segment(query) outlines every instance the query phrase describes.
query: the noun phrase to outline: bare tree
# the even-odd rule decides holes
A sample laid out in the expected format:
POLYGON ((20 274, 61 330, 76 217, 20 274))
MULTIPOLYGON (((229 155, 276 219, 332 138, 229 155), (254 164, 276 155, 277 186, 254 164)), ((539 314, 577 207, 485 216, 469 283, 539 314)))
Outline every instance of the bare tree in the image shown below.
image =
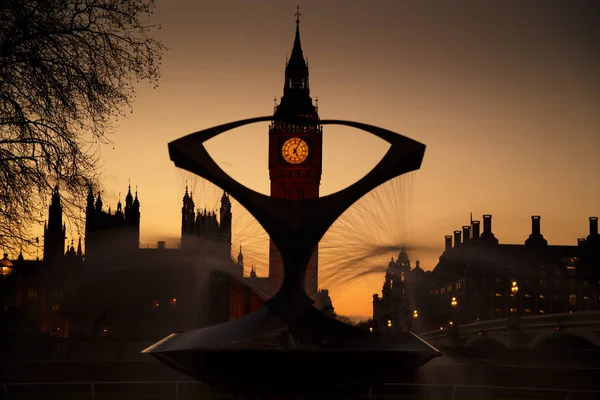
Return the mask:
POLYGON ((107 133, 112 132, 117 117, 131 111, 135 83, 143 80, 157 85, 161 55, 165 47, 150 35, 158 26, 149 22, 154 6, 154 0, 0 0, 0 245, 14 251, 32 242, 28 232, 33 225, 42 222, 45 213, 43 209, 52 188, 58 183, 64 204, 70 205, 71 218, 77 220, 77 208, 83 206, 88 187, 99 187, 99 151, 101 143, 108 143, 107 133))

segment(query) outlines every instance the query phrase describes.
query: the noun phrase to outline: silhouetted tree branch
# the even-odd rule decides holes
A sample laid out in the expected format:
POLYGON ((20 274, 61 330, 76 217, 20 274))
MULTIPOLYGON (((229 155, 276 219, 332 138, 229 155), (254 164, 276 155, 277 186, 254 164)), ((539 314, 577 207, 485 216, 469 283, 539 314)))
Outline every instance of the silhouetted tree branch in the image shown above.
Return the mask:
POLYGON ((109 142, 106 135, 112 131, 117 117, 131 110, 131 102, 135 96, 134 83, 145 80, 156 85, 159 77, 159 64, 164 46, 150 36, 151 31, 159 27, 148 22, 154 6, 154 0, 0 0, 0 244, 13 251, 31 242, 27 232, 31 226, 42 221, 45 216, 44 208, 51 189, 58 183, 70 218, 77 222, 78 208, 82 206, 89 186, 97 187, 99 183, 99 156, 100 144, 109 142))

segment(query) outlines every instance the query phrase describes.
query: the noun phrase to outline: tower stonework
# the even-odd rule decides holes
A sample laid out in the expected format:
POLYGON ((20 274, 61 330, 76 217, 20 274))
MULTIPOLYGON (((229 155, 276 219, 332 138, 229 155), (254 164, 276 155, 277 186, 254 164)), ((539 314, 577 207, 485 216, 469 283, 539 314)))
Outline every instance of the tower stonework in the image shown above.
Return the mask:
POLYGON ((229 194, 224 192, 221 198, 221 204, 218 212, 205 209, 196 209, 192 194, 187 187, 183 198, 181 232, 181 245, 184 250, 200 251, 213 254, 230 260, 232 251, 231 247, 232 239, 232 206, 229 194))
POLYGON ((56 259, 64 255, 65 253, 66 227, 62 219, 62 208, 58 185, 57 185, 53 191, 51 202, 49 209, 49 216, 48 221, 44 228, 44 261, 50 261, 56 259))
MULTIPOLYGON (((285 69, 285 78, 283 95, 275 110, 272 123, 269 129, 269 172, 271 184, 271 197, 293 200, 313 199, 319 197, 319 189, 322 171, 322 128, 319 124, 318 110, 310 96, 308 66, 304 58, 300 40, 299 23, 300 12, 296 12, 296 31, 292 52, 285 69), (296 126, 277 121, 287 116, 300 116, 315 120, 315 125, 307 126, 296 126)), ((276 245, 271 241, 269 255, 269 277, 276 288, 280 288, 283 278, 283 263, 276 245)), ((316 248, 307 268, 305 287, 307 294, 314 297, 318 288, 318 250, 316 248)))
POLYGON ((91 187, 88 193, 87 200, 85 234, 85 250, 86 260, 95 263, 106 262, 107 258, 128 257, 139 248, 140 226, 140 203, 137 191, 133 197, 130 185, 125 200, 124 210, 120 200, 117 205, 116 211, 112 212, 109 206, 108 211, 103 211, 103 203, 100 192, 95 199, 91 187))

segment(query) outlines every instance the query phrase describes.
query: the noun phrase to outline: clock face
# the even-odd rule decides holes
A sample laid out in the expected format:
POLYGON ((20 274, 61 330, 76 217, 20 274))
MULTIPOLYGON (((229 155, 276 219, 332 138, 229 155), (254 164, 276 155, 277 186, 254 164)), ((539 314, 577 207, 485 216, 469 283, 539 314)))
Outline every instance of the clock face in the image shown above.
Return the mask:
POLYGON ((282 148, 282 153, 283 157, 288 163, 293 164, 297 164, 301 163, 307 159, 309 151, 308 145, 305 140, 300 138, 294 137, 285 141, 282 148))

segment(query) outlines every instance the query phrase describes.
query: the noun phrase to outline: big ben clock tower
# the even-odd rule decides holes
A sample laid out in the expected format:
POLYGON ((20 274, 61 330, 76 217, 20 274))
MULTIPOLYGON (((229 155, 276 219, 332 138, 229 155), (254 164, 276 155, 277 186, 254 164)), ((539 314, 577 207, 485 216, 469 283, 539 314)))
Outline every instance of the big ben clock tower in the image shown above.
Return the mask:
MULTIPOLYGON (((318 111, 310 96, 308 67, 303 55, 300 38, 299 25, 299 9, 296 13, 296 32, 292 52, 285 69, 285 79, 283 95, 275 110, 272 124, 269 129, 269 170, 271 185, 271 196, 277 198, 297 200, 318 198, 322 167, 322 129, 318 122, 318 111), (296 115, 315 120, 315 125, 307 126, 296 126, 277 121, 289 115, 296 115)), ((269 258, 269 277, 276 287, 280 287, 283 276, 283 262, 275 245, 271 240, 269 258)), ((318 287, 318 250, 315 251, 307 267, 305 289, 308 295, 314 297, 318 287)))

